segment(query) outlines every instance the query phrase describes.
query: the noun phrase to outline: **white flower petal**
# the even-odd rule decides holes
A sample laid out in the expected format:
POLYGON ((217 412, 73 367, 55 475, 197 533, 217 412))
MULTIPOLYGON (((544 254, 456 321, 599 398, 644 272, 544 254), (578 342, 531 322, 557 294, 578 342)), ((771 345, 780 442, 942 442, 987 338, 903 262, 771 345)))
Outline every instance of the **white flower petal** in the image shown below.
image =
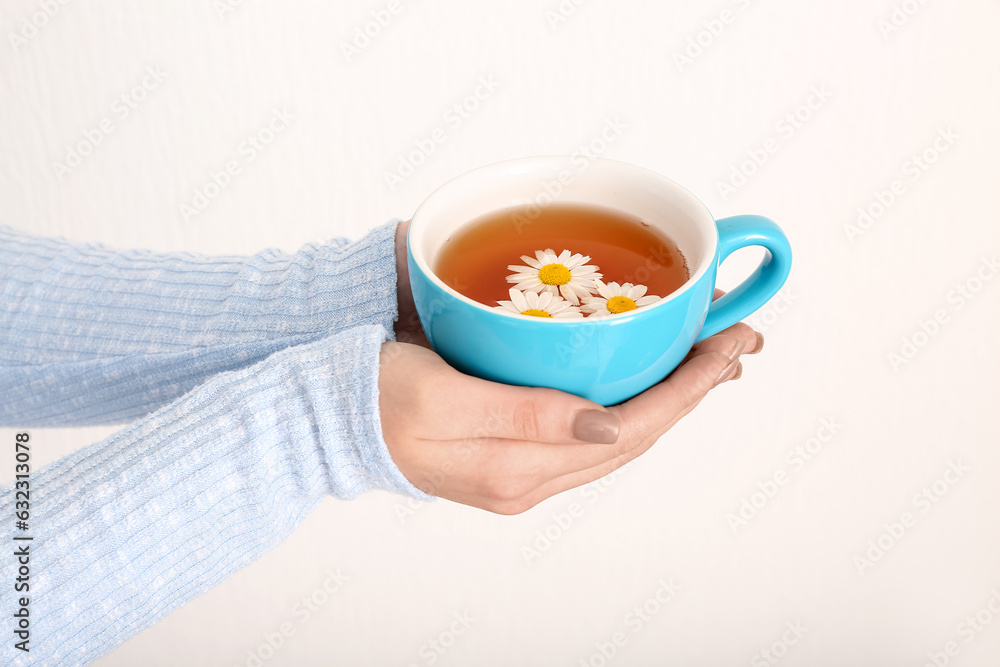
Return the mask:
POLYGON ((539 309, 539 294, 535 292, 528 292, 524 294, 529 309, 539 309))
POLYGON ((540 288, 536 291, 539 293, 545 292, 555 295, 559 295, 559 289, 557 286, 553 285, 540 284, 540 288))
POLYGON ((652 304, 658 302, 660 299, 660 297, 652 295, 648 295, 635 300, 635 303, 640 307, 652 304))
POLYGON ((572 288, 568 284, 560 286, 560 294, 569 302, 574 305, 579 305, 579 298, 572 288))
POLYGON ((542 284, 538 280, 537 278, 531 278, 533 279, 523 281, 515 285, 514 288, 515 289, 523 291, 537 291, 542 288, 542 284))
POLYGON ((524 294, 516 288, 511 288, 509 292, 513 305, 517 308, 518 312, 522 312, 528 309, 524 294))
MULTIPOLYGON (((527 255, 523 255, 520 257, 525 263, 525 264, 535 269, 539 269, 542 265, 537 259, 532 258, 527 255)), ((514 265, 507 267, 512 270, 517 270, 514 265)))
POLYGON ((561 298, 557 298, 548 308, 548 312, 553 314, 564 311, 579 311, 579 307, 573 305, 569 302, 561 298))
POLYGON ((567 285, 577 296, 580 299, 590 296, 591 292, 586 288, 584 286, 577 283, 571 283, 567 285))
POLYGON ((609 299, 616 296, 621 296, 621 290, 619 284, 616 282, 605 283, 599 292, 602 296, 609 299))

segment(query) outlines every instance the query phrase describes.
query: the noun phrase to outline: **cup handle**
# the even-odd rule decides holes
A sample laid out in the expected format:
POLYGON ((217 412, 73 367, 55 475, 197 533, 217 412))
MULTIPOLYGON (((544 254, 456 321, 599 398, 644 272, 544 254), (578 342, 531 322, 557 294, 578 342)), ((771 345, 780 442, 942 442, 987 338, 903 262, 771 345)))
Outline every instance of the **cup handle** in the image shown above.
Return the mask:
POLYGON ((780 228, 768 218, 756 215, 739 215, 716 220, 719 234, 719 265, 735 251, 741 248, 754 245, 763 246, 766 250, 763 260, 751 275, 731 291, 711 303, 706 319, 696 343, 719 332, 740 321, 761 307, 777 293, 784 283, 790 271, 792 254, 787 238, 780 228))

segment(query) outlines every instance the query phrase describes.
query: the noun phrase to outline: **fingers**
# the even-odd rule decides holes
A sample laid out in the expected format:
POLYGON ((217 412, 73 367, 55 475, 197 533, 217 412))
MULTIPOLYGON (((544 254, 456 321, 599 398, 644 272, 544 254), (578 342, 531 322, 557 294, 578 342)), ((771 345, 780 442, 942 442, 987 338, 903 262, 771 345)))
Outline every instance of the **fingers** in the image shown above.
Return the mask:
POLYGON ((397 279, 397 320, 394 325, 397 341, 421 346, 430 349, 431 347, 423 331, 412 295, 408 271, 406 241, 409 221, 398 223, 395 235, 395 244, 397 279))
MULTIPOLYGON (((514 464, 498 487, 487 490, 492 503, 485 509, 506 514, 523 512, 548 497, 600 478, 644 453, 669 429, 692 410, 716 384, 742 372, 738 357, 746 343, 744 339, 720 334, 701 347, 699 354, 685 363, 664 382, 623 404, 610 409, 622 415, 623 427, 616 445, 578 445, 566 446, 508 441, 495 443, 500 453, 498 459, 514 464)), ((497 469, 506 467, 499 462, 490 466, 497 469)))
POLYGON ((618 416, 597 403, 554 389, 510 386, 457 374, 456 384, 450 392, 441 394, 448 397, 449 414, 453 416, 453 424, 449 430, 452 438, 466 438, 474 431, 478 437, 505 439, 554 444, 595 443, 607 445, 617 441, 621 423, 618 416))
POLYGON ((613 409, 622 411, 624 426, 620 438, 626 441, 619 445, 613 455, 586 469, 578 469, 545 482, 521 496, 500 502, 492 511, 508 514, 522 512, 552 496, 601 478, 643 454, 668 430, 696 407, 713 386, 741 377, 743 366, 734 350, 743 348, 743 355, 760 353, 764 343, 763 336, 746 325, 739 324, 697 345, 690 358, 665 381, 641 395, 613 409))
POLYGON ((717 339, 720 337, 727 337, 736 338, 742 341, 744 345, 744 349, 742 353, 756 353, 752 351, 757 347, 759 342, 758 335, 749 325, 741 322, 734 325, 694 345, 689 353, 687 358, 691 358, 697 355, 700 351, 715 349, 718 343, 717 339))
POLYGON ((664 381, 632 399, 614 408, 626 426, 626 435, 634 440, 643 440, 651 434, 659 432, 669 427, 678 415, 696 405, 735 365, 746 344, 744 338, 719 334, 699 344, 699 349, 664 381))

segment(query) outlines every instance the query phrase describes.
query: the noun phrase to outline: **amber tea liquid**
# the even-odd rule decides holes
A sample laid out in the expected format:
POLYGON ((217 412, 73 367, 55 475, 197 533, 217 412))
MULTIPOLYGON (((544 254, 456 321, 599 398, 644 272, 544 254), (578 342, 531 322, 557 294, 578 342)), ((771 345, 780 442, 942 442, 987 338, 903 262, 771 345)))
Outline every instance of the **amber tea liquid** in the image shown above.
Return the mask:
POLYGON ((662 231, 646 222, 615 210, 589 206, 552 204, 539 209, 532 207, 533 219, 527 206, 507 208, 475 219, 455 231, 440 248, 433 270, 443 282, 465 296, 490 306, 497 306, 497 301, 509 299, 507 276, 513 273, 507 265, 524 265, 521 254, 535 258, 535 251, 551 248, 557 255, 565 249, 592 257, 587 263, 598 266, 604 282, 641 283, 649 288, 647 293, 665 298, 688 281, 689 271, 686 261, 674 242, 662 231))

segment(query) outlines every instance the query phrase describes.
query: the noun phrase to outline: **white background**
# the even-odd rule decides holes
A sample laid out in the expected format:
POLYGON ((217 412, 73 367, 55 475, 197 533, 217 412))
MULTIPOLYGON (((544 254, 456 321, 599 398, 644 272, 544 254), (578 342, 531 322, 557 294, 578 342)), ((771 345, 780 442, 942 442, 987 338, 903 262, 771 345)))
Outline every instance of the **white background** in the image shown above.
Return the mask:
MULTIPOLYGON (((44 17, 39 2, 4 2, 0 17, 0 217, 8 224, 45 234, 124 247, 246 254, 340 236, 356 237, 394 217, 406 218, 437 185, 480 164, 523 155, 577 152, 612 119, 628 126, 601 154, 659 171, 690 188, 717 215, 766 214, 786 229, 797 256, 785 291, 751 321, 767 335, 766 350, 627 470, 598 487, 564 493, 517 517, 502 517, 439 500, 407 514, 405 500, 379 492, 348 503, 328 499, 278 548, 96 662, 100 665, 252 665, 263 641, 287 622, 295 633, 263 655, 269 665, 430 665, 629 665, 765 665, 758 652, 773 645, 782 665, 922 665, 954 639, 953 666, 993 665, 1000 655, 1000 613, 974 633, 967 624, 1000 588, 1000 432, 996 418, 1000 279, 987 261, 998 253, 1000 72, 997 1, 901 2, 893 24, 894 1, 562 2, 485 3, 406 0, 370 43, 349 59, 342 50, 387 2, 243 2, 230 11, 212 1, 119 2, 69 2, 44 17), (180 210, 232 159, 242 170, 201 212, 186 219, 180 210), (239 144, 265 127, 277 107, 295 118, 249 162, 239 144), (788 480, 736 531, 728 517, 781 470, 788 480), (294 609, 338 569, 350 579, 305 621, 294 609), (385 178, 440 126, 445 137, 396 188, 385 178), (771 137, 773 153, 727 197, 718 187, 771 137), (626 616, 672 578, 680 590, 637 628, 626 616), (104 119, 114 126, 69 174, 57 167, 104 119), (824 419, 841 426, 798 470, 785 455, 816 437, 824 419), (140 85, 149 67, 166 74, 124 118, 115 100, 140 85), (445 120, 452 106, 475 94, 481 76, 499 83, 459 124, 445 120), (933 503, 913 499, 945 475, 952 461, 969 469, 933 503), (476 619, 460 637, 447 635, 455 612, 476 619), (598 650, 620 630, 627 640, 609 661, 598 650), (896 539, 883 533, 906 512, 916 521, 896 539), (861 206, 882 214, 849 236, 861 206), (877 197, 896 180, 900 194, 881 212, 877 197), (794 644, 781 645, 787 622, 807 628, 794 644), (565 529, 555 520, 575 502, 583 512, 565 529), (881 537, 884 555, 869 566, 858 563, 881 537), (939 310, 944 320, 929 337, 920 327, 939 310), (904 337, 921 346, 902 364, 904 337), (442 634, 443 655, 427 647, 442 634), (910 161, 926 152, 925 170, 910 161)), ((107 436, 118 428, 33 429, 39 465, 107 436)), ((721 286, 731 287, 757 257, 748 252, 726 265, 721 286)))

